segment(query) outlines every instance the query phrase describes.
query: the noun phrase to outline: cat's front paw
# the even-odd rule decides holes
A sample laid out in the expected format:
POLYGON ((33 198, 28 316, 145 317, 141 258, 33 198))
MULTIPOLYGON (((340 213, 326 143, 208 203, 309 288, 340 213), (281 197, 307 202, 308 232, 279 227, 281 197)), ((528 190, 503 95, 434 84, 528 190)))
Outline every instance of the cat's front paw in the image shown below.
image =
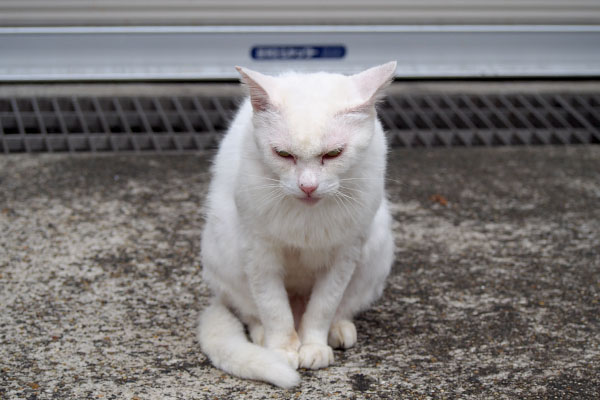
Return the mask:
POLYGON ((299 355, 298 350, 301 344, 299 339, 295 331, 294 331, 288 335, 281 337, 271 338, 271 342, 269 347, 282 357, 293 369, 297 369, 299 365, 299 355))
POLYGON ((332 348, 330 346, 321 344, 312 344, 304 344, 300 347, 299 354, 299 358, 300 368, 317 369, 326 367, 334 362, 334 357, 332 348))
POLYGON ((275 348, 277 349, 273 349, 275 353, 279 355, 290 367, 294 369, 298 369, 299 365, 299 354, 297 351, 289 349, 279 348, 275 348))
POLYGON ((332 325, 329 332, 328 343, 334 348, 338 348, 347 349, 352 347, 356 344, 357 338, 357 334, 355 325, 352 321, 343 319, 335 322, 332 325))

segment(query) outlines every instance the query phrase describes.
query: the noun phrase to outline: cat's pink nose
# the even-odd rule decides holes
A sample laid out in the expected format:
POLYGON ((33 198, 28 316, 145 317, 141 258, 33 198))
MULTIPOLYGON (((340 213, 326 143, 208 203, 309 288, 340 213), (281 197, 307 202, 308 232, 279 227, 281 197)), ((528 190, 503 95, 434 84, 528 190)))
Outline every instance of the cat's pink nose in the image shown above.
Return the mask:
POLYGON ((318 185, 308 185, 300 184, 300 189, 308 196, 309 196, 317 189, 318 185))

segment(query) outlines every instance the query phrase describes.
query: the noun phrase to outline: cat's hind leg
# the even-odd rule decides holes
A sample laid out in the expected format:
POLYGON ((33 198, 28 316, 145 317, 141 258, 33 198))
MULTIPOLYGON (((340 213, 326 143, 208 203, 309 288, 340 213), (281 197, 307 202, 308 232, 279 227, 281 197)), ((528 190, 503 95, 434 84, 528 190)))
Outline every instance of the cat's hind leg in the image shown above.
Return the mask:
POLYGON ((349 319, 340 319, 333 322, 330 328, 328 336, 328 341, 329 345, 333 348, 343 349, 347 349, 352 347, 356 344, 357 338, 357 333, 356 328, 353 322, 349 319))
POLYGON ((251 339, 253 343, 260 346, 264 346, 264 340, 265 332, 263 326, 257 318, 248 323, 248 331, 251 339))

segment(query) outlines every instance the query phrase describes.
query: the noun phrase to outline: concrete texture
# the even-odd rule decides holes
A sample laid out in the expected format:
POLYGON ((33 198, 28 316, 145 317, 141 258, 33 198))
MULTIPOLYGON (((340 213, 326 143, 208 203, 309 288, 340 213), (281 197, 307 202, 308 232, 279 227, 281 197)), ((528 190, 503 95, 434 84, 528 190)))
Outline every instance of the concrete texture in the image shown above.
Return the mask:
POLYGON ((202 219, 200 209, 206 189, 210 154, 177 156, 87 155, 21 155, 0 157, 0 399, 162 399, 415 398, 598 399, 600 389, 600 146, 567 148, 396 150, 390 153, 389 189, 396 221, 397 257, 384 298, 357 319, 358 347, 335 352, 336 364, 320 371, 301 371, 303 384, 291 392, 228 376, 213 368, 199 350, 195 335, 196 317, 210 295, 200 276, 199 248, 202 219))

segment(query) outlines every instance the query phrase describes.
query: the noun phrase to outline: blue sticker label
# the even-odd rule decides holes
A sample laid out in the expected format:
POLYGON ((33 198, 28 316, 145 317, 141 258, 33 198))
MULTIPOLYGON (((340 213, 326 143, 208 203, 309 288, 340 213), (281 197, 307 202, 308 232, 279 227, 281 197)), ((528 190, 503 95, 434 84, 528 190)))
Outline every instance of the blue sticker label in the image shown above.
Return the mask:
POLYGON ((267 45, 263 46, 254 46, 251 50, 251 57, 256 60, 299 60, 322 59, 340 59, 344 57, 346 53, 346 48, 342 45, 329 45, 323 46, 301 45, 292 45, 288 46, 276 45, 267 45))

